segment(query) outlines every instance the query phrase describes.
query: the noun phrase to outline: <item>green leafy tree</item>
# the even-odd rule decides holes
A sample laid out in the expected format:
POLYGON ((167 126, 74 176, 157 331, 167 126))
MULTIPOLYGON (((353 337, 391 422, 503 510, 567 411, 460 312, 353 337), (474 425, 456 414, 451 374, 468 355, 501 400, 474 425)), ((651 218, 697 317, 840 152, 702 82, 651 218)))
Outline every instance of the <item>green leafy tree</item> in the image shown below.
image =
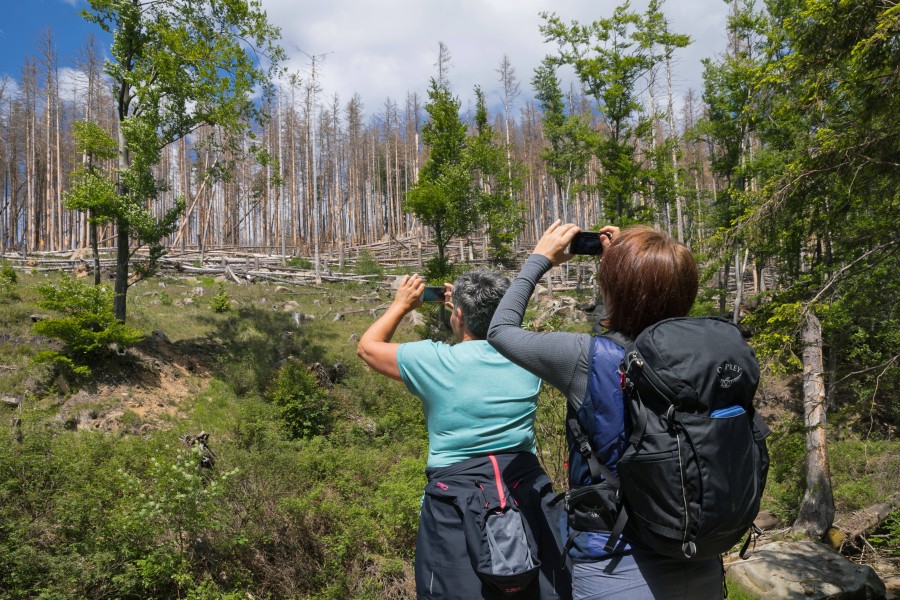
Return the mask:
POLYGON ((163 148, 193 132, 202 125, 216 125, 224 135, 209 143, 233 143, 252 121, 264 117, 261 107, 252 97, 260 86, 266 94, 272 92, 269 80, 283 53, 277 45, 279 30, 268 23, 258 0, 90 0, 90 7, 83 12, 86 19, 114 35, 106 70, 113 83, 118 129, 118 184, 114 220, 117 232, 117 263, 114 304, 116 318, 125 320, 130 261, 138 246, 147 245, 150 251, 149 269, 164 252, 161 241, 172 232, 185 205, 181 197, 158 220, 148 206, 156 200, 161 187, 152 174, 163 148))
POLYGON ((632 199, 641 188, 642 167, 635 153, 635 141, 650 124, 635 116, 639 108, 637 83, 661 60, 656 47, 661 43, 672 49, 686 46, 690 41, 687 36, 674 34, 660 27, 660 1, 652 0, 645 14, 632 11, 628 2, 617 7, 611 17, 583 25, 576 21, 566 24, 553 13, 541 13, 545 23, 539 28, 545 40, 557 44, 557 54, 551 60, 556 64, 571 66, 582 84, 595 101, 597 110, 603 119, 605 130, 596 134, 592 146, 603 168, 598 173, 598 188, 603 199, 605 216, 620 225, 648 219, 646 207, 636 205, 632 199))
POLYGON ((230 299, 224 285, 220 283, 217 292, 210 301, 210 306, 215 313, 226 313, 230 311, 232 307, 230 299))
POLYGON ((472 230, 478 221, 477 207, 470 197, 471 187, 471 175, 465 155, 467 133, 465 125, 459 117, 460 102, 452 94, 446 82, 432 79, 428 93, 429 101, 424 107, 430 118, 422 129, 423 142, 431 151, 420 171, 419 182, 407 193, 405 206, 427 226, 432 228, 438 252, 437 261, 430 275, 436 278, 444 275, 450 270, 446 255, 446 246, 454 236, 465 236, 472 230))
MULTIPOLYGON (((758 154, 757 116, 751 109, 754 99, 753 89, 756 71, 762 62, 767 39, 765 35, 766 22, 764 13, 757 11, 752 3, 736 3, 732 7, 727 24, 729 41, 727 53, 719 60, 704 59, 704 85, 702 97, 707 107, 706 115, 698 125, 698 131, 709 143, 711 168, 716 181, 712 208, 709 221, 719 234, 712 241, 712 253, 718 256, 725 273, 720 280, 719 313, 725 315, 728 278, 732 268, 741 269, 740 260, 742 248, 747 247, 749 238, 754 237, 753 250, 758 263, 762 265, 770 253, 761 235, 751 235, 733 227, 745 218, 752 207, 751 193, 765 174, 757 172, 765 163, 754 156, 754 145, 758 154)), ((737 321, 740 298, 736 298, 734 316, 737 321)))
POLYGON ((116 189, 116 185, 99 167, 98 163, 116 158, 118 151, 117 144, 107 132, 92 122, 79 121, 73 125, 77 151, 83 154, 85 159, 81 167, 73 173, 73 183, 71 189, 66 193, 64 203, 67 208, 87 212, 94 265, 94 285, 100 285, 100 263, 98 245, 98 226, 107 223, 116 217, 119 197, 116 189))
POLYGON ((468 165, 472 171, 472 196, 489 241, 492 259, 503 264, 513 256, 511 245, 523 221, 521 203, 516 201, 514 194, 521 189, 520 165, 509 157, 506 148, 496 141, 493 129, 488 122, 488 114, 483 92, 480 87, 476 87, 475 133, 468 138, 465 153, 468 165))

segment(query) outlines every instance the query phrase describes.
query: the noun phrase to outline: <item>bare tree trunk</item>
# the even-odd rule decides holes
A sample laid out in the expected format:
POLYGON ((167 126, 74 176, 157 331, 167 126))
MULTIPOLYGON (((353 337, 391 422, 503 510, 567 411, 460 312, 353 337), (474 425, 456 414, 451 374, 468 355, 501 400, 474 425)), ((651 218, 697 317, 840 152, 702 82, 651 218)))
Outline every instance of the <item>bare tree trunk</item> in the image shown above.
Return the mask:
POLYGON ((310 175, 312 191, 314 233, 315 283, 321 284, 320 250, 320 214, 320 205, 318 201, 316 157, 317 152, 316 143, 316 97, 317 93, 316 66, 316 56, 311 57, 312 69, 310 85, 311 95, 309 110, 310 144, 311 157, 310 168, 310 175))
POLYGON ((823 343, 821 325, 816 315, 810 310, 803 325, 802 333, 803 353, 803 392, 807 456, 806 491, 792 528, 803 533, 814 539, 821 539, 829 530, 833 522, 835 511, 826 445, 826 417, 824 369, 823 360, 823 343))
MULTIPOLYGON (((684 234, 682 208, 683 199, 679 183, 677 153, 677 144, 673 143, 671 155, 673 170, 673 181, 676 203, 676 220, 677 238, 680 243, 684 243, 684 234)), ((669 130, 673 140, 677 138, 674 122, 674 114, 670 57, 667 56, 665 62, 667 85, 668 107, 667 106, 669 130)))
POLYGON ((743 300, 743 274, 746 268, 748 258, 749 250, 745 248, 743 260, 741 260, 740 246, 735 248, 735 266, 736 292, 733 311, 733 323, 738 324, 740 317, 740 307, 743 300))

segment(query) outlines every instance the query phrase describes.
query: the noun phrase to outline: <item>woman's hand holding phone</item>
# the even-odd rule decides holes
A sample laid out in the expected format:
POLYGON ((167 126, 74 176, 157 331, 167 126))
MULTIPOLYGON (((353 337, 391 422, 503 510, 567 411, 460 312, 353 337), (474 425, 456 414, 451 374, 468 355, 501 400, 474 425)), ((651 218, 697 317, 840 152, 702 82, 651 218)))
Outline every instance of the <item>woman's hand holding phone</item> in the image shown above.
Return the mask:
POLYGON ((425 281, 417 274, 411 275, 404 275, 400 280, 393 304, 405 312, 409 312, 422 304, 421 297, 425 289, 425 281))
POLYGON ((548 258, 554 267, 570 259, 573 255, 566 251, 573 237, 582 230, 577 225, 570 223, 562 224, 560 219, 549 226, 535 247, 533 253, 542 255, 548 258))

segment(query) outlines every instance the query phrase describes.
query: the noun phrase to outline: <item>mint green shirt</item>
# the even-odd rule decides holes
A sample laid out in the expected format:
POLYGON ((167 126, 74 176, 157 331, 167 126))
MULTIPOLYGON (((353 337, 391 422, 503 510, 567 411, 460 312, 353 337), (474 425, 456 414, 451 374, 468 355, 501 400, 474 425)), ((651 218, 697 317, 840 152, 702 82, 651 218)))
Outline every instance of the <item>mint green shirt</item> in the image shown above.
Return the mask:
POLYGON ((453 345, 425 340, 402 344, 398 347, 397 360, 400 374, 409 391, 421 399, 429 436, 428 468, 445 467, 464 460, 493 453, 525 451, 535 453, 534 422, 541 380, 503 357, 484 340, 467 341, 453 345))

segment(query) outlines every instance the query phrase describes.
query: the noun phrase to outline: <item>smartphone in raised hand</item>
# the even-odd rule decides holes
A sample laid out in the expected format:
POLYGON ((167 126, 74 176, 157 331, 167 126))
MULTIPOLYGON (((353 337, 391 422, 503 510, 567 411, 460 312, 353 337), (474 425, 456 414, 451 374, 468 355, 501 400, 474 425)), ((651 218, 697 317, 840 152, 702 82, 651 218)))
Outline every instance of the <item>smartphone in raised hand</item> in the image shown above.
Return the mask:
POLYGON ((426 286, 424 291, 420 299, 423 302, 444 302, 445 298, 445 286, 441 285, 442 286, 426 286))
POLYGON ((582 231, 575 235, 570 243, 569 253, 577 255, 601 255, 603 251, 602 240, 602 236, 606 236, 610 240, 611 236, 608 232, 582 231))

